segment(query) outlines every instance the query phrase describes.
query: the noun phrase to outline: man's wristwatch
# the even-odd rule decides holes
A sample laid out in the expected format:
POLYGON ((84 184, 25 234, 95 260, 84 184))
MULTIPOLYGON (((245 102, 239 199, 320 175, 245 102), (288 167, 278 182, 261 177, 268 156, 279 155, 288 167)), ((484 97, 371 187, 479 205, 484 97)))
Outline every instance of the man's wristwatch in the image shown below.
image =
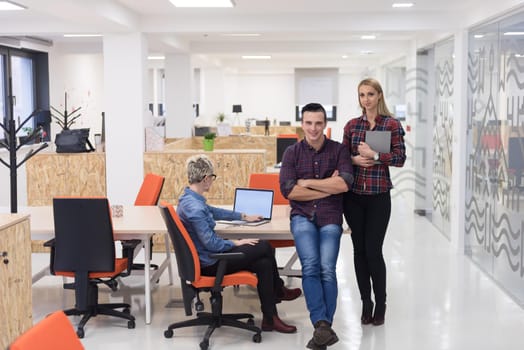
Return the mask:
POLYGON ((379 152, 376 152, 373 157, 374 161, 378 161, 379 159, 379 152))

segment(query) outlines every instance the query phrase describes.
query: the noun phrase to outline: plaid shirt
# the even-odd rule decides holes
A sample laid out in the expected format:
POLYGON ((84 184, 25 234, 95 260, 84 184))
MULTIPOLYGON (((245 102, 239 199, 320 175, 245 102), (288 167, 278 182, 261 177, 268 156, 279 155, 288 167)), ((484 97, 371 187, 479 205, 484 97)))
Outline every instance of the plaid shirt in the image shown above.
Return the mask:
MULTIPOLYGON (((403 137, 405 134, 400 122, 395 118, 386 116, 377 116, 375 120, 376 125, 373 130, 382 131, 391 130, 391 153, 379 153, 379 159, 382 164, 377 164, 368 168, 353 165, 354 175, 355 179, 350 190, 355 193, 360 194, 376 194, 389 191, 393 186, 390 177, 389 166, 402 167, 406 159, 405 146, 403 137)), ((352 157, 358 154, 358 144, 365 141, 365 132, 370 129, 370 125, 365 115, 356 118, 352 119, 345 125, 344 129, 343 144, 348 146, 352 157)))
MULTIPOLYGON (((353 172, 347 148, 338 142, 326 138, 321 148, 317 151, 308 144, 305 139, 287 148, 283 156, 280 172, 280 182, 281 192, 286 198, 296 184, 298 179, 322 179, 330 177, 336 169, 339 171, 339 175, 345 180, 349 188, 353 180, 353 172)), ((343 193, 340 193, 316 200, 306 201, 298 201, 290 200, 291 212, 291 216, 295 215, 299 215, 316 220, 316 224, 320 227, 330 224, 342 225, 343 199, 343 193)))

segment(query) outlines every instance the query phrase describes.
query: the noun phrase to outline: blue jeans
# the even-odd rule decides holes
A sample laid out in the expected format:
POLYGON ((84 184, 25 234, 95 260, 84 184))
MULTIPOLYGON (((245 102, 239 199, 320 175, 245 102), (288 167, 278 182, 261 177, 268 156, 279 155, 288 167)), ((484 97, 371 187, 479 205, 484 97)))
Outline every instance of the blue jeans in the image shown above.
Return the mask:
POLYGON ((296 215, 291 218, 291 231, 293 235, 297 252, 302 266, 302 285, 308 310, 310 313, 310 319, 313 324, 320 320, 325 320, 332 324, 337 302, 338 290, 336 272, 336 264, 339 252, 342 229, 341 225, 331 224, 322 227, 318 227, 315 222, 303 216, 296 215))

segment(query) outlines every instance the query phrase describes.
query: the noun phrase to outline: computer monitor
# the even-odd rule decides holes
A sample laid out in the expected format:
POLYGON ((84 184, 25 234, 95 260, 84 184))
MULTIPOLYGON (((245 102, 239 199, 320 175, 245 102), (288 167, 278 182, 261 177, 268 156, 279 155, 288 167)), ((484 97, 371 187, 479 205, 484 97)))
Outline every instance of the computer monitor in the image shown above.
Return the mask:
POLYGON ((290 146, 296 143, 298 140, 297 138, 285 137, 277 137, 276 143, 277 149, 277 156, 276 160, 279 164, 282 160, 283 155, 286 149, 290 146))

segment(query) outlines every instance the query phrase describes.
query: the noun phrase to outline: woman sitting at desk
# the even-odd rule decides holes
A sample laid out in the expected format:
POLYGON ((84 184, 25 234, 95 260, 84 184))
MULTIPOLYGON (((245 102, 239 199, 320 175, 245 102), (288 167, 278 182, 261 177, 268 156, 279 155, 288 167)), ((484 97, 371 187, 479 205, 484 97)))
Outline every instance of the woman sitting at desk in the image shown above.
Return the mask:
POLYGON ((245 255, 241 258, 228 261, 226 273, 232 273, 242 270, 247 270, 257 274, 258 282, 257 287, 263 318, 261 327, 263 331, 275 331, 283 333, 293 333, 297 330, 295 326, 284 323, 278 316, 276 304, 283 300, 294 300, 302 294, 301 288, 287 289, 279 275, 273 249, 267 241, 256 239, 248 239, 230 240, 219 237, 214 230, 216 224, 215 220, 237 220, 256 221, 262 218, 256 215, 249 215, 211 206, 206 203, 206 198, 202 195, 209 190, 216 177, 212 163, 205 155, 198 155, 187 159, 187 170, 189 186, 184 189, 184 194, 180 197, 177 211, 181 220, 193 240, 200 259, 202 275, 212 276, 216 275, 218 264, 217 260, 210 257, 211 253, 232 252, 241 252, 245 255))

